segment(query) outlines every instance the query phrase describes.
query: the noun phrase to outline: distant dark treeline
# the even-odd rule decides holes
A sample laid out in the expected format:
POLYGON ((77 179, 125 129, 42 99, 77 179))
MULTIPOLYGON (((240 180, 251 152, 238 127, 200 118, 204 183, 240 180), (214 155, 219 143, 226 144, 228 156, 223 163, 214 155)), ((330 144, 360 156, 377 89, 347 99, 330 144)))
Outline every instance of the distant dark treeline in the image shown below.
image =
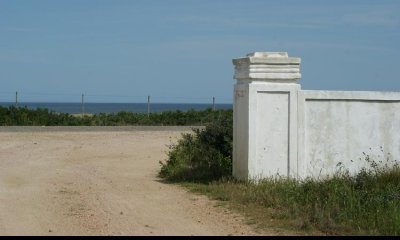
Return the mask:
POLYGON ((32 110, 25 107, 16 107, 12 106, 8 107, 0 107, 0 126, 116 126, 139 125, 145 125, 149 126, 153 125, 160 126, 179 126, 200 125, 204 125, 216 119, 223 117, 232 117, 232 110, 217 110, 213 111, 211 108, 204 110, 189 110, 184 112, 179 110, 173 111, 168 111, 157 113, 150 113, 149 116, 145 113, 124 112, 112 113, 102 113, 91 115, 79 116, 81 115, 73 115, 66 113, 56 113, 47 109, 39 108, 32 110))

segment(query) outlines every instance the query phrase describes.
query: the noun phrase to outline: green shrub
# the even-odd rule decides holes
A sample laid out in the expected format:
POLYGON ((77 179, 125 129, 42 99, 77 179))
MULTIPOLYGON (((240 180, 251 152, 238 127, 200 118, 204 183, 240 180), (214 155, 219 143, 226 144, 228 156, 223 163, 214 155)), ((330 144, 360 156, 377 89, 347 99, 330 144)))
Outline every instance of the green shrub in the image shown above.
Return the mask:
POLYGON ((181 138, 176 145, 170 146, 170 150, 166 163, 160 162, 161 166, 160 176, 172 181, 208 182, 219 179, 225 176, 230 176, 232 172, 232 115, 229 114, 225 115, 220 115, 208 124, 205 129, 194 129, 194 134, 183 134, 181 138))
POLYGON ((168 111, 157 113, 150 113, 148 116, 147 113, 138 113, 121 111, 117 113, 102 113, 90 115, 85 115, 84 117, 71 115, 64 113, 57 113, 44 109, 39 108, 35 109, 29 109, 26 107, 18 107, 11 106, 7 108, 0 106, 0 126, 86 126, 116 126, 139 125, 146 125, 150 126, 154 125, 169 126, 198 125, 203 125, 211 122, 219 116, 226 117, 232 116, 232 110, 220 110, 214 111, 210 108, 205 110, 191 110, 184 112, 178 110, 176 111, 168 111))

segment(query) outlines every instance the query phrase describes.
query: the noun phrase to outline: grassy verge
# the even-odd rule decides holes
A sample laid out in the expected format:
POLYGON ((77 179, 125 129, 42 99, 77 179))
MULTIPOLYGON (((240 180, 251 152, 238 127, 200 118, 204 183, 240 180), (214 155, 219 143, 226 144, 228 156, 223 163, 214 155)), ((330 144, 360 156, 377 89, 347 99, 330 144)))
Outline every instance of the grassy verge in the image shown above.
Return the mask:
POLYGON ((204 194, 214 199, 222 201, 231 207, 243 213, 260 228, 280 227, 298 231, 308 234, 319 230, 322 234, 337 235, 400 235, 400 167, 395 167, 378 172, 364 170, 355 176, 350 176, 344 173, 323 181, 310 180, 300 181, 288 179, 265 179, 257 184, 250 182, 243 182, 232 180, 225 180, 215 181, 207 184, 191 183, 183 184, 194 192, 204 194))

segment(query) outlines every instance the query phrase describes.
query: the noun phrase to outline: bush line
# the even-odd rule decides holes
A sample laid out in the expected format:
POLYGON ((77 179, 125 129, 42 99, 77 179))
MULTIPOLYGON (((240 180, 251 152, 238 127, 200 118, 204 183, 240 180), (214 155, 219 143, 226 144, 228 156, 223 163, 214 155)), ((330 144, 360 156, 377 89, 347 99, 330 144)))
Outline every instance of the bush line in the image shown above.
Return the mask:
POLYGON ((168 111, 157 113, 150 113, 149 116, 145 113, 138 113, 121 111, 117 113, 102 113, 90 115, 77 116, 66 113, 56 113, 47 109, 39 108, 33 110, 26 107, 17 107, 11 106, 7 108, 0 106, 0 126, 126 126, 130 125, 161 126, 201 126, 213 121, 213 119, 221 116, 232 117, 232 110, 216 110, 214 111, 210 108, 203 110, 189 110, 184 112, 179 110, 173 111, 168 111))

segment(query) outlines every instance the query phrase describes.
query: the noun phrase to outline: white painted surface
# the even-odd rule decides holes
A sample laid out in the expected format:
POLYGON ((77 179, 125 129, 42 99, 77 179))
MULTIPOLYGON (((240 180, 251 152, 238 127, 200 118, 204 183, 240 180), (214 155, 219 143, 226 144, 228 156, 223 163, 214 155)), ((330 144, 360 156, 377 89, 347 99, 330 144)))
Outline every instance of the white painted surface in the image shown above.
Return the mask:
POLYGON ((364 158, 368 155, 372 160, 400 160, 400 92, 344 92, 322 91, 302 91, 296 82, 301 77, 299 69, 300 59, 288 57, 287 53, 256 52, 248 55, 244 58, 234 59, 236 83, 235 87, 234 118, 233 175, 240 179, 257 179, 279 175, 301 178, 311 177, 318 178, 330 176, 338 169, 337 164, 341 163, 353 173, 358 171, 367 164, 364 158))
POLYGON ((288 176, 289 158, 288 146, 289 142, 289 92, 257 92, 257 107, 256 130, 257 133, 256 138, 256 162, 257 168, 263 169, 260 172, 262 176, 277 174, 283 176, 288 176), (261 134, 263 133, 269 133, 267 134, 261 134))
POLYGON ((235 74, 234 78, 238 80, 252 80, 272 82, 287 82, 294 83, 302 77, 299 70, 300 58, 288 57, 287 52, 256 52, 248 54, 246 57, 235 59, 233 59, 233 63, 235 66, 235 74))
POLYGON ((366 92, 339 92, 317 91, 301 91, 299 99, 302 104, 303 120, 301 125, 303 137, 299 144, 303 145, 299 148, 303 150, 302 158, 304 163, 301 176, 317 178, 332 175, 338 170, 337 164, 341 163, 352 173, 356 173, 363 167, 370 166, 366 161, 366 156, 375 161, 400 160, 400 93, 366 92))
POLYGON ((289 77, 281 73, 283 69, 299 69, 300 58, 289 58, 286 53, 252 53, 248 57, 233 61, 236 66, 236 76, 238 80, 235 86, 234 119, 233 175, 240 179, 258 179, 274 175, 278 172, 281 176, 297 175, 297 92, 301 87, 296 83, 301 73, 289 77), (247 70, 252 69, 278 69, 267 74, 263 73, 263 79, 256 78, 247 70))

